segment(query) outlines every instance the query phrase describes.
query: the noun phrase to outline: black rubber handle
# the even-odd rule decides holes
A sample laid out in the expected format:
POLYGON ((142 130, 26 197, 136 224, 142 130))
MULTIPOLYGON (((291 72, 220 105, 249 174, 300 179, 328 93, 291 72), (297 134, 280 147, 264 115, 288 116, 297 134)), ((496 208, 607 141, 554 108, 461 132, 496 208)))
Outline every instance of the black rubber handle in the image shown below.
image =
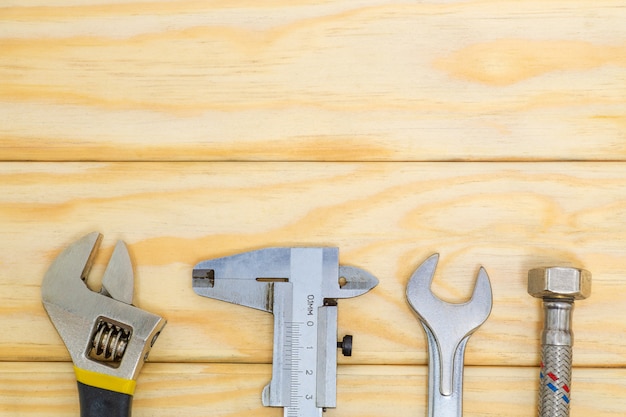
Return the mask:
POLYGON ((132 396, 127 394, 117 392, 95 387, 78 382, 78 387, 80 406, 80 417, 131 417, 132 396))

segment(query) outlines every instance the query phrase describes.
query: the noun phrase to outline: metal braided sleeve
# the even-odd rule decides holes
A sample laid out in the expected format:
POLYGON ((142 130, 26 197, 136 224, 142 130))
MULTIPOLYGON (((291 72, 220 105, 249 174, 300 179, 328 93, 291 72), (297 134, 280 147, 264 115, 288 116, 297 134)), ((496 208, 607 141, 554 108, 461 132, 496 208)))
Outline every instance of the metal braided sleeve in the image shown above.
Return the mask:
POLYGON ((572 346, 542 345, 542 360, 540 376, 539 403, 538 409, 539 413, 539 417, 569 417, 569 411, 571 374, 572 352, 572 346))

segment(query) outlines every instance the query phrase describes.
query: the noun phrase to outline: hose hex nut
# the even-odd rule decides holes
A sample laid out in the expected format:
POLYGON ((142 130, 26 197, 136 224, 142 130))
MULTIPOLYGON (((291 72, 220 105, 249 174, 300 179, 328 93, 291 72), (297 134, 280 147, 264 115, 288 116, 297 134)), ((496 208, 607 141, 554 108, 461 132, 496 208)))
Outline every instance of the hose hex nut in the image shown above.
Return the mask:
POLYGON ((528 293, 533 296, 539 298, 548 298, 581 300, 589 297, 591 293, 591 272, 581 269, 561 267, 548 267, 533 269, 528 272, 528 293))

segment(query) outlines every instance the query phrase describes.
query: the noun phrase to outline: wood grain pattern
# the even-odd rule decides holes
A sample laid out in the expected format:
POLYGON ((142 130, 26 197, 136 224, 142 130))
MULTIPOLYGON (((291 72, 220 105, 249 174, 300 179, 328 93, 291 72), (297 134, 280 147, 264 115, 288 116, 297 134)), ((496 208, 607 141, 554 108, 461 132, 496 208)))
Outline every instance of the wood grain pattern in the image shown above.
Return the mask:
POLYGON ((526 273, 529 268, 553 264, 583 266, 594 273, 593 297, 576 305, 575 328, 577 337, 574 362, 583 366, 624 367, 625 359, 624 341, 626 304, 622 302, 625 224, 626 166, 616 163, 473 164, 411 163, 350 164, 344 163, 78 163, 48 164, 16 163, 0 165, 0 239, 8 250, 0 251, 1 279, 0 321, 11 330, 0 334, 0 346, 4 360, 68 360, 68 356, 42 308, 39 295, 41 279, 54 257, 66 246, 91 230, 100 230, 106 238, 93 275, 95 288, 116 239, 126 240, 136 267, 136 304, 169 318, 169 324, 151 355, 154 361, 181 362, 190 361, 264 363, 271 362, 271 315, 194 295, 190 285, 191 268, 198 261, 268 246, 318 245, 339 246, 341 263, 362 267, 380 278, 380 286, 363 297, 340 301, 340 334, 355 334, 355 356, 341 363, 362 364, 425 364, 426 352, 423 333, 405 300, 405 286, 412 272, 431 252, 440 251, 441 259, 434 287, 447 300, 461 301, 469 297, 477 267, 484 264, 492 280, 495 302, 491 317, 470 342, 466 360, 469 365, 534 366, 539 360, 540 302, 526 293, 526 273))
POLYGON ((0 160, 194 160, 369 161, 496 160, 625 160, 626 104, 626 8, 621 0, 581 1, 440 1, 424 3, 412 0, 254 1, 221 2, 177 1, 60 1, 46 2, 2 2, 0 14, 0 160))
POLYGON ((622 299, 625 287, 626 161, 626 12, 624 1, 404 0, 231 0, 227 1, 167 0, 4 0, 0 8, 0 417, 78 415, 78 399, 69 357, 40 303, 40 284, 47 267, 63 248, 91 230, 105 234, 89 283, 95 289, 117 238, 127 241, 136 272, 136 305, 167 317, 168 323, 140 376, 134 404, 134 416, 280 416, 281 410, 261 407, 260 392, 270 378, 272 315, 196 296, 191 289, 191 268, 200 260, 271 246, 338 245, 342 263, 362 267, 380 278, 380 285, 367 295, 339 303, 339 334, 355 336, 354 357, 339 357, 338 408, 326 416, 409 416, 426 414, 427 355, 424 334, 404 298, 405 285, 417 265, 434 251, 442 254, 433 289, 446 300, 461 301, 470 295, 474 276, 481 264, 488 270, 495 291, 492 316, 471 339, 466 353, 465 416, 527 416, 535 414, 541 303, 526 294, 526 270, 552 264, 583 266, 593 273, 592 297, 576 304, 572 417, 609 417, 625 415, 626 305, 622 299))
MULTIPOLYGON (((282 410, 261 406, 260 392, 269 379, 272 368, 268 365, 163 364, 148 363, 142 372, 134 400, 133 416, 169 417, 174 416, 218 416, 241 417, 247 416, 282 417, 282 410)), ((385 417, 426 415, 427 376, 425 367, 391 366, 347 366, 338 369, 338 405, 336 409, 329 409, 325 415, 329 417, 385 417)), ((73 373, 70 364, 46 363, 1 363, 0 368, 0 415, 21 416, 69 417, 78 415, 77 395, 73 373), (23 392, 30 392, 28 401, 24 401, 23 392)), ((464 416, 498 416, 527 417, 535 412, 536 371, 528 368, 510 368, 504 373, 498 368, 466 367, 465 377, 464 416)), ((621 393, 625 388, 626 375, 624 370, 608 369, 595 370, 577 369, 575 373, 576 382, 572 402, 571 417, 581 417, 592 415, 599 417, 615 417, 623 415, 626 403, 621 393)))

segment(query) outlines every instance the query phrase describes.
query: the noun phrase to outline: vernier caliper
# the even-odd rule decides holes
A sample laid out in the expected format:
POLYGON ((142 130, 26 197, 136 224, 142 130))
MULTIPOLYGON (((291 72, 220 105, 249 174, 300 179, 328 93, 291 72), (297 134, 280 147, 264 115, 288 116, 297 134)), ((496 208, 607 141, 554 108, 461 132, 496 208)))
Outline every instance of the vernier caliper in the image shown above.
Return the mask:
POLYGON ((284 417, 320 417, 326 407, 336 407, 336 383, 337 349, 341 347, 344 354, 349 355, 351 350, 351 337, 344 338, 343 342, 337 342, 337 299, 354 297, 364 294, 377 285, 378 280, 366 271, 354 267, 338 266, 338 248, 269 248, 201 262, 193 270, 192 287, 199 295, 274 313, 274 327, 272 379, 262 392, 263 406, 284 407, 284 417))

